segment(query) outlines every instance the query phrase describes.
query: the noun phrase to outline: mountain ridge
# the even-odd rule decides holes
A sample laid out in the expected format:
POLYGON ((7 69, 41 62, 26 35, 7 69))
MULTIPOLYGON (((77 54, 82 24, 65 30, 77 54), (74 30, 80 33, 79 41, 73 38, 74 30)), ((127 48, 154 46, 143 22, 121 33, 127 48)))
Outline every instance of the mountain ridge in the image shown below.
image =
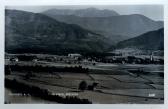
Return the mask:
POLYGON ((138 49, 153 50, 164 50, 164 28, 163 28, 153 31, 148 32, 136 37, 122 41, 117 44, 117 48, 134 48, 138 49))
POLYGON ((73 15, 59 15, 52 13, 53 14, 47 13, 42 13, 57 20, 61 22, 64 22, 70 24, 75 24, 79 25, 84 28, 87 29, 91 30, 97 33, 101 34, 106 37, 112 37, 110 38, 114 40, 113 41, 112 43, 116 43, 120 41, 135 37, 142 34, 147 32, 150 31, 159 29, 163 27, 163 22, 159 21, 155 21, 143 15, 138 14, 124 15, 113 16, 103 17, 81 17, 73 15), (119 36, 121 37, 118 37, 119 36))
POLYGON ((56 20, 45 15, 43 15, 39 13, 33 13, 24 11, 12 10, 5 10, 5 41, 6 51, 13 52, 43 52, 47 53, 50 52, 55 53, 82 52, 101 52, 105 49, 107 44, 105 43, 107 39, 101 35, 98 34, 74 24, 68 24, 60 22, 56 20))
POLYGON ((109 10, 105 9, 102 10, 94 8, 88 8, 84 9, 50 9, 43 12, 42 12, 43 14, 48 13, 56 15, 73 15, 81 17, 101 17, 114 16, 118 16, 119 14, 113 10, 109 10))

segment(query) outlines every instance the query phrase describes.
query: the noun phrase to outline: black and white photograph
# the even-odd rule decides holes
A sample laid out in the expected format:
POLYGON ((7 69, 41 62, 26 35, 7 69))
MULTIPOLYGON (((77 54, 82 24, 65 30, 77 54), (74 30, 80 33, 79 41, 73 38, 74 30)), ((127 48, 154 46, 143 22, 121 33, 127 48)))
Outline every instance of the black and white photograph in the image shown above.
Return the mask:
POLYGON ((4 45, 4 104, 164 104, 164 21, 164 5, 136 5, 72 5, 34 6, 5 6, 5 19, 4 26, 5 30, 4 45))

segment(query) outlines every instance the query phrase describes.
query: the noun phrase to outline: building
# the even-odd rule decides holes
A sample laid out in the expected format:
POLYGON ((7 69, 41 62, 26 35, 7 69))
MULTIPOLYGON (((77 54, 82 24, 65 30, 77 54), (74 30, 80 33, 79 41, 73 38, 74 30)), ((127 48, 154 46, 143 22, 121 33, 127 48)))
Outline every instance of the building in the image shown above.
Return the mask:
POLYGON ((10 61, 14 62, 18 62, 20 60, 17 58, 10 58, 10 61))
POLYGON ((79 58, 83 56, 80 54, 75 53, 73 54, 68 54, 68 57, 75 58, 79 58))

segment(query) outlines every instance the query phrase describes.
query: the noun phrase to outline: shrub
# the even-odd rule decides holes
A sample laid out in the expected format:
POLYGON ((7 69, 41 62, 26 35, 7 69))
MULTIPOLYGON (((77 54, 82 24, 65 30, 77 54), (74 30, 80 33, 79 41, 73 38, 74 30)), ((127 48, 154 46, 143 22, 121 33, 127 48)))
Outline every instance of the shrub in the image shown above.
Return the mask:
POLYGON ((80 81, 79 88, 78 89, 83 91, 84 90, 87 88, 87 84, 86 81, 82 81, 81 83, 80 81))

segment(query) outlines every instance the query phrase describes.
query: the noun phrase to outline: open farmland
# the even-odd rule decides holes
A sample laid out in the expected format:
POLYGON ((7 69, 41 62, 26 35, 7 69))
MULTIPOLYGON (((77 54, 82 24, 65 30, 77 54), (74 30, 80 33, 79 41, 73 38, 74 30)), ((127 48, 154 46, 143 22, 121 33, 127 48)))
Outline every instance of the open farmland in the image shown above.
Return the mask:
MULTIPOLYGON (((83 68, 88 68, 88 72, 81 72, 80 70, 76 72, 68 71, 38 71, 30 69, 30 71, 13 69, 13 67, 11 67, 11 74, 5 76, 5 79, 11 80, 15 80, 21 83, 28 84, 28 85, 38 87, 42 89, 46 89, 53 94, 61 96, 75 96, 80 99, 87 99, 93 103, 103 103, 107 104, 112 103, 139 103, 146 104, 157 103, 159 104, 164 102, 164 85, 163 76, 159 75, 164 71, 163 65, 151 65, 129 64, 119 64, 97 63, 96 65, 80 64, 83 68), (92 89, 87 89, 87 88, 83 91, 79 90, 79 85, 82 81, 86 82, 88 87, 95 83, 98 85, 92 89), (143 72, 139 72, 138 69, 143 69, 143 72)), ((51 62, 46 61, 35 61, 37 62, 31 61, 23 61, 13 62, 6 59, 6 66, 16 66, 16 65, 20 67, 27 66, 33 66, 40 65, 40 67, 48 68, 52 67, 57 68, 62 68, 66 67, 67 68, 77 66, 72 64, 51 62)), ((6 102, 15 103, 15 101, 9 97, 6 97, 6 102)), ((50 103, 49 101, 45 103, 50 103)))

